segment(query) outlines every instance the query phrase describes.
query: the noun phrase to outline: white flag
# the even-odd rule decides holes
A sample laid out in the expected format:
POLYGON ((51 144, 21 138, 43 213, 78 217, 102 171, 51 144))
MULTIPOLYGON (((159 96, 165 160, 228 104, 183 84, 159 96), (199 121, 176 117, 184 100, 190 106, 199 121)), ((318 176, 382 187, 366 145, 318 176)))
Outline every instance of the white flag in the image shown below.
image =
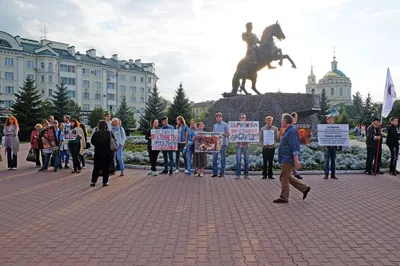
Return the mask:
POLYGON ((385 88, 384 98, 382 110, 382 117, 386 118, 392 110, 393 104, 397 99, 397 97, 395 87, 393 83, 389 68, 388 67, 387 74, 385 88))

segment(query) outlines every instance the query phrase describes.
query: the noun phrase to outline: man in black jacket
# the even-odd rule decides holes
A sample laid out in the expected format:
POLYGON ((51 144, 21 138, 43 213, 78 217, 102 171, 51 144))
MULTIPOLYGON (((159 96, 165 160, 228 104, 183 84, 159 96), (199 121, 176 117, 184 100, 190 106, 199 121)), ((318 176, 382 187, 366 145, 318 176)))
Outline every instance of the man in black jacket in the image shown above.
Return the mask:
POLYGON ((396 117, 391 117, 390 120, 391 124, 388 128, 387 132, 387 136, 386 143, 389 148, 391 153, 390 168, 390 174, 394 175, 398 175, 396 173, 396 168, 399 150, 399 145, 398 141, 399 135, 397 130, 398 122, 398 118, 396 117))
POLYGON ((367 150, 366 173, 369 175, 372 175, 372 171, 375 170, 375 165, 376 167, 376 174, 383 174, 380 170, 381 159, 382 151, 381 131, 380 126, 380 120, 377 118, 375 118, 372 123, 367 129, 367 136, 366 140, 367 150), (377 149, 379 149, 378 154, 378 158, 376 158, 377 149), (371 163, 374 162, 374 164, 371 163))

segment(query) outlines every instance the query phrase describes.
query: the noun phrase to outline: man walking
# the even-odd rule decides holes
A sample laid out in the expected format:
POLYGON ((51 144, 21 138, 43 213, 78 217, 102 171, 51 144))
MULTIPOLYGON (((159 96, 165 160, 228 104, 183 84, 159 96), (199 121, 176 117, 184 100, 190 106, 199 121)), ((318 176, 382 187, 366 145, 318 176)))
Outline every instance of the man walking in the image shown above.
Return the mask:
POLYGON ((289 114, 282 114, 282 127, 286 129, 284 134, 279 145, 278 150, 279 163, 282 165, 281 170, 280 178, 281 188, 281 193, 279 198, 273 201, 273 203, 289 203, 289 184, 290 184, 303 193, 303 200, 306 199, 311 187, 304 184, 293 176, 292 177, 293 167, 300 169, 301 165, 299 159, 300 149, 300 145, 298 133, 296 129, 292 125, 292 116, 289 114))
POLYGON ((263 160, 263 170, 262 175, 263 175, 262 179, 267 179, 265 178, 274 179, 272 170, 273 168, 273 161, 275 152, 275 148, 279 141, 280 135, 279 137, 279 132, 278 128, 272 125, 273 121, 273 117, 268 115, 265 119, 266 126, 265 124, 265 126, 261 128, 259 133, 261 145, 263 146, 262 150, 263 160), (273 131, 274 137, 274 143, 273 145, 267 144, 264 145, 264 131, 266 131, 269 130, 273 131))
POLYGON ((380 170, 382 150, 381 132, 380 127, 380 121, 378 118, 374 118, 373 122, 372 123, 367 129, 367 136, 366 140, 367 150, 366 173, 366 174, 371 175, 372 175, 372 171, 377 174, 384 174, 380 170), (378 157, 377 154, 377 149, 379 149, 378 153, 378 157), (376 173, 375 171, 376 168, 376 173))
MULTIPOLYGON (((162 171, 161 174, 165 174, 169 173, 169 175, 172 175, 173 173, 174 160, 173 159, 173 151, 163 151, 164 167, 163 173, 162 171), (169 167, 169 172, 168 169, 168 165, 169 167)), ((174 129, 174 127, 173 126, 168 124, 168 117, 164 116, 161 120, 162 124, 162 129, 174 129)))
MULTIPOLYGON (((243 153, 244 161, 244 179, 250 179, 248 171, 249 171, 249 158, 250 152, 249 143, 247 142, 237 142, 236 145, 236 175, 235 179, 240 179, 240 175, 242 170, 241 167, 241 159, 243 153)), ((239 118, 241 122, 247 121, 246 120, 246 114, 242 113, 239 118)))
POLYGON ((390 168, 390 174, 395 176, 397 175, 396 170, 397 161, 398 157, 399 149, 399 145, 398 140, 400 135, 399 134, 397 130, 398 122, 398 118, 396 117, 391 117, 390 120, 391 125, 389 126, 387 130, 387 134, 386 143, 389 148, 391 153, 390 168))
MULTIPOLYGON (((298 115, 296 112, 292 112, 291 114, 292 118, 292 123, 293 125, 296 129, 297 131, 296 123, 297 125, 298 115)), ((293 174, 296 178, 301 179, 303 179, 298 172, 295 166, 293 169, 293 174)))
MULTIPOLYGON (((339 147, 333 146, 326 146, 324 151, 325 163, 324 171, 325 175, 324 179, 328 179, 329 175, 329 167, 331 171, 331 178, 333 179, 337 179, 337 178, 335 174, 336 167, 335 169, 336 157, 336 152, 338 148, 339 147)), ((332 116, 328 116, 326 119, 327 124, 334 124, 334 117, 332 116)))
POLYGON ((222 113, 218 112, 216 115, 216 119, 217 123, 213 126, 213 132, 223 133, 223 142, 219 153, 215 153, 213 153, 213 175, 210 177, 224 177, 225 166, 226 158, 226 151, 228 144, 229 131, 229 127, 227 123, 221 120, 223 119, 222 113), (220 154, 221 155, 221 159, 220 163, 221 163, 220 173, 218 176, 218 155, 220 154))

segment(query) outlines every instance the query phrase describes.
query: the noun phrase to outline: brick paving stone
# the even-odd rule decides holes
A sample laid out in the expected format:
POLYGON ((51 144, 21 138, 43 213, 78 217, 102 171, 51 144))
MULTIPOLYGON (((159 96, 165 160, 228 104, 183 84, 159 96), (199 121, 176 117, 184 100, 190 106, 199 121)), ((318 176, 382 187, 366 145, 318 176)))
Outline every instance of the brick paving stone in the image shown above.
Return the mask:
POLYGON ((304 181, 313 187, 307 200, 303 201, 299 192, 291 188, 289 204, 275 205, 271 202, 279 195, 279 180, 262 180, 255 176, 250 180, 234 180, 232 175, 227 175, 223 178, 213 179, 208 176, 200 178, 186 176, 182 173, 171 176, 147 176, 147 171, 128 168, 124 177, 110 176, 110 187, 104 188, 99 185, 94 188, 89 187, 92 168, 90 164, 79 174, 72 175, 68 170, 40 172, 25 160, 29 147, 22 143, 17 171, 3 171, 6 167, 6 161, 0 163, 0 265, 198 265, 395 265, 400 265, 400 214, 398 210, 400 178, 386 174, 375 177, 363 175, 339 175, 339 180, 325 180, 319 175, 306 175, 304 181))

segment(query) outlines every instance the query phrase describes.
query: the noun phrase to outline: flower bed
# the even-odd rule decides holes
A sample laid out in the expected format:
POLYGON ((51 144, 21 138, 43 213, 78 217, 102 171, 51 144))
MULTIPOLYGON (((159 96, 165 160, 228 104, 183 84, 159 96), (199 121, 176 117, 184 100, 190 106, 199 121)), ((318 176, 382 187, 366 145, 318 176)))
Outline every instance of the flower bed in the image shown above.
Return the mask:
MULTIPOLYGON (((124 162, 129 164, 144 165, 149 165, 150 163, 147 148, 147 142, 143 136, 129 136, 125 147, 123 153, 124 162)), ((337 152, 336 166, 337 170, 361 170, 365 169, 366 161, 366 149, 358 146, 351 146, 343 151, 337 152)), ((324 153, 323 149, 316 143, 312 143, 309 145, 302 145, 301 150, 300 161, 302 165, 302 170, 322 170, 325 162, 324 153)), ((262 154, 262 148, 258 145, 250 145, 250 170, 262 170, 263 163, 262 154)), ((236 165, 235 144, 230 144, 228 150, 226 160, 226 170, 236 170, 236 165)), ((382 157, 382 167, 386 169, 389 165, 390 159, 390 152, 383 150, 382 157)), ((88 159, 92 159, 94 152, 92 148, 85 151, 85 155, 88 159)), ((274 158, 274 168, 279 169, 280 167, 278 162, 277 149, 274 158)), ((208 164, 208 169, 212 169, 212 154, 207 154, 208 164)), ((158 165, 163 165, 163 158, 161 152, 158 158, 158 165)), ((183 158, 180 158, 181 162, 183 166, 183 158)))

